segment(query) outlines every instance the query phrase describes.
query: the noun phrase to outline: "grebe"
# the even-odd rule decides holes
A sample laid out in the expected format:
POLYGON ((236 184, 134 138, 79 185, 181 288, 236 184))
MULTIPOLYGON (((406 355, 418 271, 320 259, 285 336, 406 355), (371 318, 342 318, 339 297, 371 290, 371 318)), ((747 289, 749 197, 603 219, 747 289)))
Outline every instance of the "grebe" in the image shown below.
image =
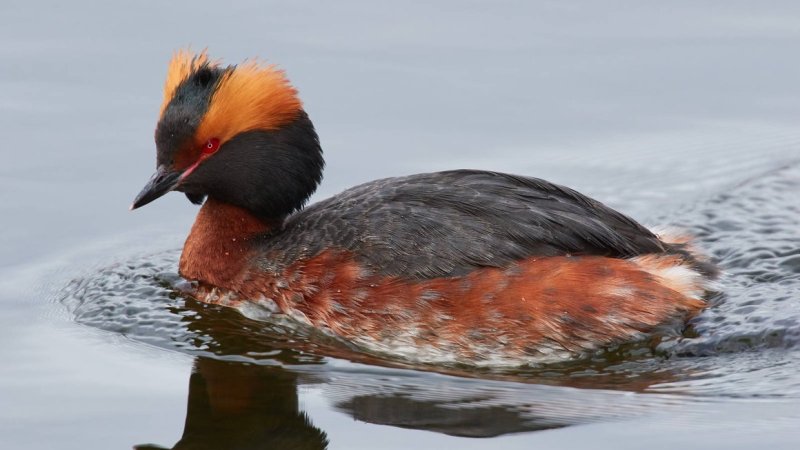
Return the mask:
POLYGON ((536 178, 476 170, 458 170, 383 179, 366 183, 304 208, 321 179, 324 162, 318 137, 292 85, 280 70, 254 61, 228 66, 210 60, 205 52, 194 54, 181 50, 170 61, 156 132, 157 171, 130 207, 136 209, 173 190, 183 192, 192 203, 203 204, 184 246, 178 269, 184 278, 198 282, 198 299, 251 311, 279 312, 373 352, 416 362, 482 365, 515 365, 570 358, 650 336, 677 332, 686 321, 707 306, 704 296, 712 285, 717 269, 702 255, 693 250, 689 239, 660 237, 628 217, 574 190, 536 178))

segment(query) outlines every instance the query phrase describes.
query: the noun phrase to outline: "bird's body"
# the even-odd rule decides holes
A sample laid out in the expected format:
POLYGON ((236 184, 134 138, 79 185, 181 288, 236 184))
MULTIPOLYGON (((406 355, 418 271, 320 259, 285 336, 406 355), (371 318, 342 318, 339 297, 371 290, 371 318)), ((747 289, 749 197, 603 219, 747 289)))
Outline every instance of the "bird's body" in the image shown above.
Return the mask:
POLYGON ((239 68, 210 66, 201 55, 190 60, 180 53, 173 62, 184 74, 170 73, 159 129, 159 171, 134 204, 138 207, 171 189, 183 190, 192 201, 206 200, 185 245, 180 264, 180 275, 200 282, 198 298, 250 311, 254 307, 282 313, 375 352, 416 361, 496 365, 518 364, 568 357, 680 328, 685 321, 706 306, 702 297, 713 279, 714 268, 688 247, 688 242, 660 238, 631 219, 575 191, 540 179, 474 170, 450 171, 371 181, 308 207, 300 208, 321 178, 321 152, 312 124, 297 103, 285 101, 294 90, 270 68, 251 68, 252 74, 273 76, 272 95, 279 91, 279 106, 260 97, 266 118, 249 129, 236 122, 207 134, 208 115, 227 101, 223 94, 238 95, 255 81, 234 86, 239 68))

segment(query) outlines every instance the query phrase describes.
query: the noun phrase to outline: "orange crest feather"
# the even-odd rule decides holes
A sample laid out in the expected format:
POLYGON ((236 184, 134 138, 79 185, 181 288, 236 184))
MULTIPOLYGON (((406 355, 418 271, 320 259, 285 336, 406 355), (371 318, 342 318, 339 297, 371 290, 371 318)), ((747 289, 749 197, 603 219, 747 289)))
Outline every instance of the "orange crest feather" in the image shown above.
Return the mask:
POLYGON ((273 130, 295 119, 302 108, 302 104, 297 95, 297 91, 289 82, 282 71, 271 65, 263 65, 256 61, 249 61, 237 66, 231 67, 222 77, 213 95, 207 111, 198 128, 196 135, 197 142, 202 143, 213 137, 218 139, 223 143, 240 133, 255 130, 273 130))
POLYGON ((197 54, 192 54, 190 50, 179 50, 174 53, 169 63, 168 67, 167 76, 164 87, 164 98, 160 110, 160 114, 162 114, 173 97, 178 86, 190 76, 195 71, 205 64, 209 64, 213 66, 217 66, 217 64, 209 61, 207 54, 205 50, 197 54))

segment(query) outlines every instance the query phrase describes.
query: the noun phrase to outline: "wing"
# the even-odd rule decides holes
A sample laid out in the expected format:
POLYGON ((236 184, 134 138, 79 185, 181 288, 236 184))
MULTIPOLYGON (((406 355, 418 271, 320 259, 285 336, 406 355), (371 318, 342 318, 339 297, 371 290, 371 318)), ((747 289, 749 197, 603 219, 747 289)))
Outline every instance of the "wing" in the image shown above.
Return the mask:
POLYGON ((463 275, 479 267, 505 267, 518 260, 538 256, 575 255, 599 255, 622 258, 664 251, 664 244, 651 232, 633 220, 578 192, 540 179, 483 171, 458 170, 379 180, 358 186, 311 206, 289 218, 281 229, 264 240, 268 261, 263 261, 267 267, 283 266, 303 258, 313 256, 326 249, 339 249, 352 253, 359 262, 376 273, 420 279, 463 275))

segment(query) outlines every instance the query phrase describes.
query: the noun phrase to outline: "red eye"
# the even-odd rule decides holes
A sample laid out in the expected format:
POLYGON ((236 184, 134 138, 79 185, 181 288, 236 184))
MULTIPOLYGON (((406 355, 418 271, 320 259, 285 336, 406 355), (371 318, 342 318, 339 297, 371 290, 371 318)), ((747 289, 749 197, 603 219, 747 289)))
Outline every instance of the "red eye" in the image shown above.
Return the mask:
POLYGON ((219 140, 216 138, 210 138, 206 143, 203 148, 202 153, 205 155, 209 155, 215 153, 219 148, 219 140))

